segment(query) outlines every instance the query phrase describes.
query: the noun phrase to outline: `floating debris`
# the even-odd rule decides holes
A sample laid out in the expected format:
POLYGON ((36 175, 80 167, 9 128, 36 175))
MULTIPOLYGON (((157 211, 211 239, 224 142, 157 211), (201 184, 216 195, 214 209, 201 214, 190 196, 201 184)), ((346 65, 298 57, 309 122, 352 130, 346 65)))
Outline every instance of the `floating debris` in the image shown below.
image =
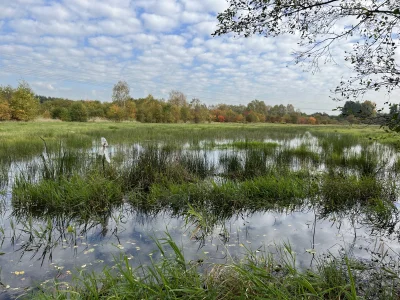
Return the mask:
POLYGON ((92 249, 88 249, 87 251, 84 251, 84 254, 86 254, 94 252, 95 249, 94 248, 90 248, 92 249))
POLYGON ((18 276, 18 275, 22 275, 25 274, 25 271, 17 271, 13 272, 14 274, 18 276))

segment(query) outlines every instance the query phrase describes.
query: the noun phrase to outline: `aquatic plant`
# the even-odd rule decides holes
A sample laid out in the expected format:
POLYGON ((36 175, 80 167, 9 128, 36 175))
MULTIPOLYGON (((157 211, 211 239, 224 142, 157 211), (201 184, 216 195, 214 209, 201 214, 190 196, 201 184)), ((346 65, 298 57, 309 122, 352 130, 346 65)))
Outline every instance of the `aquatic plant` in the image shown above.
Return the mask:
POLYGON ((243 258, 238 260, 230 258, 226 264, 209 263, 205 257, 196 261, 187 261, 183 252, 168 234, 167 238, 156 241, 161 257, 159 261, 154 261, 148 266, 141 266, 135 269, 131 266, 127 256, 116 258, 116 269, 107 268, 100 274, 83 272, 76 276, 72 284, 54 281, 40 287, 38 291, 30 292, 25 296, 30 299, 108 299, 112 298, 125 299, 175 299, 180 298, 203 299, 264 299, 268 298, 281 299, 349 299, 353 300, 363 297, 370 299, 396 299, 399 286, 398 276, 388 276, 382 264, 378 263, 369 265, 361 263, 346 256, 340 257, 333 257, 329 256, 325 259, 320 259, 316 268, 307 270, 301 270, 296 267, 296 255, 289 244, 277 247, 277 254, 273 255, 265 250, 256 252, 248 250, 243 258))
POLYGON ((113 205, 122 203, 123 193, 121 183, 109 179, 98 173, 93 173, 85 176, 85 177, 75 174, 70 177, 59 177, 57 181, 45 179, 35 183, 27 181, 22 177, 16 179, 12 193, 12 204, 14 208, 40 211, 44 212, 49 211, 67 212, 80 215, 84 218, 110 208, 113 205))

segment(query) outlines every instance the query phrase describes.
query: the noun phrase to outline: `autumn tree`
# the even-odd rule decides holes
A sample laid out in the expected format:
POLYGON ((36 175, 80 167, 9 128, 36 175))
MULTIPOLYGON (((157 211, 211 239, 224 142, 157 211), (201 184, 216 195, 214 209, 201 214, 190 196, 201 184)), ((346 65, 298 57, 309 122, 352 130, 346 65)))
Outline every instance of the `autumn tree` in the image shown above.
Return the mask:
POLYGON ((12 116, 12 112, 9 104, 12 96, 13 90, 11 86, 0 86, 0 121, 5 121, 10 120, 12 116))
POLYGON ((0 100, 0 121, 5 121, 10 120, 12 116, 12 112, 10 107, 8 103, 8 102, 0 100))
POLYGON ((312 125, 315 125, 317 122, 316 118, 312 117, 309 117, 308 119, 308 123, 312 125))
POLYGON ((18 86, 13 92, 10 101, 9 106, 11 109, 11 114, 13 119, 23 121, 27 121, 32 120, 36 117, 38 112, 39 102, 36 98, 32 90, 26 81, 21 81, 18 86))
POLYGON ((108 119, 118 122, 122 121, 124 119, 125 115, 125 114, 122 107, 116 104, 113 104, 109 106, 109 107, 106 114, 108 119))
POLYGON ((262 35, 268 38, 289 34, 296 35, 301 50, 295 53, 296 63, 310 63, 312 70, 318 69, 321 59, 325 61, 332 58, 336 53, 332 51, 333 47, 347 40, 356 40, 352 50, 343 53, 345 60, 351 63, 356 75, 341 81, 335 90, 339 98, 357 97, 371 90, 377 91, 382 89, 391 92, 400 87, 400 68, 397 53, 397 49, 400 43, 400 6, 398 0, 372 0, 368 1, 358 0, 300 0, 296 1, 288 0, 228 0, 229 5, 226 10, 218 14, 218 27, 213 35, 224 35, 230 33, 240 36, 262 35))
POLYGON ((225 115, 227 123, 228 122, 237 122, 237 118, 238 114, 234 112, 230 107, 226 112, 225 115))
POLYGON ((125 110, 125 114, 124 118, 128 120, 134 120, 136 117, 136 112, 137 110, 135 102, 131 101, 133 100, 128 100, 126 103, 125 110))

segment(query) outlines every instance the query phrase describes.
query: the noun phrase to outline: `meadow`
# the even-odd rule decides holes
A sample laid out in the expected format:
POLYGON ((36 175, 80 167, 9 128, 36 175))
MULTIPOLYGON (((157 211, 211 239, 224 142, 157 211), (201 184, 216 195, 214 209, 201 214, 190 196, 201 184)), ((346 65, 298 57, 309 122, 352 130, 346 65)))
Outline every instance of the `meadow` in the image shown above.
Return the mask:
POLYGON ((267 298, 290 299, 399 299, 399 245, 398 182, 400 170, 399 137, 376 126, 306 126, 279 124, 176 124, 34 122, 30 123, 0 122, 0 298, 53 299, 168 299, 183 298, 206 299, 267 298), (107 138, 110 163, 100 153, 100 137, 107 138))

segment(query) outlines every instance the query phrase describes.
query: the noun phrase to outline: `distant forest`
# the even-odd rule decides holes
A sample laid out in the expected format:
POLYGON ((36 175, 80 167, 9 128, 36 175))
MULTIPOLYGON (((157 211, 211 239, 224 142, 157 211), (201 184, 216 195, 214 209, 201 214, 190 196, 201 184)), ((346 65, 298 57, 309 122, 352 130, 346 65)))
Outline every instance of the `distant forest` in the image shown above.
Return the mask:
POLYGON ((250 123, 265 122, 270 123, 315 124, 329 124, 380 123, 380 118, 389 116, 377 113, 374 102, 368 101, 361 102, 347 101, 341 109, 341 114, 337 116, 332 116, 325 113, 306 114, 297 109, 291 104, 286 105, 282 104, 271 106, 260 100, 253 100, 246 105, 237 105, 221 104, 208 106, 196 98, 188 100, 184 93, 175 90, 170 92, 168 99, 157 99, 150 95, 144 98, 135 99, 129 96, 129 85, 123 81, 119 81, 113 88, 112 102, 102 102, 95 100, 84 100, 76 101, 62 98, 58 98, 36 95, 26 82, 22 82, 15 88, 8 86, 0 86, 0 121, 14 120, 19 121, 27 121, 39 118, 58 119, 64 121, 70 121, 85 122, 97 119, 106 119, 118 122, 128 120, 134 120, 145 123, 186 123, 225 122, 250 123))

